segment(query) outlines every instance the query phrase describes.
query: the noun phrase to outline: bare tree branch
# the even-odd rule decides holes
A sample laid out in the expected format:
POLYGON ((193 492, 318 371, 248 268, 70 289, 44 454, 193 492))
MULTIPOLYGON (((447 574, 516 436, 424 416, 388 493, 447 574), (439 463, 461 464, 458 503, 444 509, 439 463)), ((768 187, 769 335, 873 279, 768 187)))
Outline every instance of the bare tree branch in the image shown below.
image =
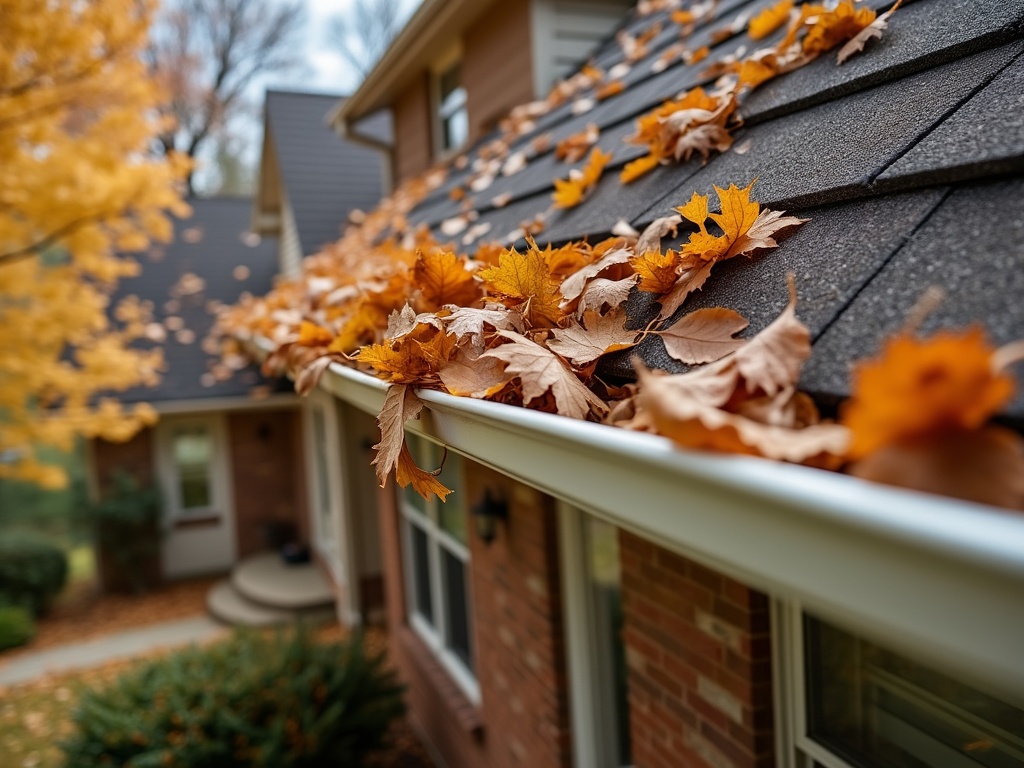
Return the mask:
MULTIPOLYGON (((168 0, 154 29, 149 58, 152 68, 170 94, 169 116, 174 123, 160 138, 160 146, 167 152, 175 150, 194 158, 210 140, 221 139, 227 123, 245 107, 245 89, 261 74, 285 71, 303 64, 303 49, 298 37, 305 23, 303 0, 168 0)), ((189 194, 194 193, 192 175, 187 180, 189 194)))
POLYGON ((391 43, 401 29, 399 0, 356 0, 348 13, 334 18, 331 27, 331 36, 341 55, 365 78, 384 54, 391 43))

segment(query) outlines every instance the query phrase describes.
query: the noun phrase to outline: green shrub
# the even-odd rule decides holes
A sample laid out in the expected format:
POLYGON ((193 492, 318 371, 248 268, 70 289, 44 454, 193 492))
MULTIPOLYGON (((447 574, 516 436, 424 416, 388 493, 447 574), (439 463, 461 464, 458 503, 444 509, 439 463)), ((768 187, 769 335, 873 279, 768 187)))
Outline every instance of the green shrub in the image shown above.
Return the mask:
POLYGON ((26 608, 18 606, 1 606, 0 611, 0 651, 25 644, 33 638, 36 630, 31 613, 26 608))
POLYGON ((391 721, 403 713, 402 688, 381 655, 367 655, 359 638, 344 642, 316 643, 305 631, 273 636, 244 631, 217 645, 185 650, 125 675, 110 688, 85 694, 74 717, 76 734, 64 747, 70 767, 89 768, 96 766, 207 768, 321 768, 325 766, 357 767, 368 753, 381 747, 391 721))
POLYGON ((0 534, 0 605, 22 606, 37 616, 49 607, 52 601, 65 585, 68 573, 68 565, 66 555, 60 547, 42 538, 24 533, 0 534))
POLYGON ((107 562, 117 589, 143 593, 152 587, 156 571, 152 566, 159 559, 162 533, 160 525, 163 507, 163 498, 157 487, 140 484, 134 476, 122 470, 113 473, 109 486, 105 488, 99 501, 81 500, 79 514, 94 530, 101 558, 107 562))

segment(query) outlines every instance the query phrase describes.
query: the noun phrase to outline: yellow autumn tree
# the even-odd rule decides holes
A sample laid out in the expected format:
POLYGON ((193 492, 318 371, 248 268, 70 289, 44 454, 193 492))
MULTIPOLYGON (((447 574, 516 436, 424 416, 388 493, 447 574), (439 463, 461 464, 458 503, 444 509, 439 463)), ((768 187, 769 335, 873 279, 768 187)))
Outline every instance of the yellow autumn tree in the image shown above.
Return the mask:
POLYGON ((151 153, 153 137, 159 134, 161 97, 142 58, 154 5, 147 0, 0 0, 0 457, 0 477, 15 477, 51 486, 63 483, 62 471, 40 461, 34 451, 44 445, 69 450, 76 435, 124 440, 155 417, 150 407, 125 408, 102 394, 156 381, 162 362, 160 352, 133 349, 130 343, 144 333, 149 308, 139 302, 125 301, 108 318, 110 296, 119 278, 137 273, 138 264, 120 253, 145 248, 151 240, 168 240, 172 231, 167 213, 187 214, 178 191, 186 168, 184 161, 151 153))

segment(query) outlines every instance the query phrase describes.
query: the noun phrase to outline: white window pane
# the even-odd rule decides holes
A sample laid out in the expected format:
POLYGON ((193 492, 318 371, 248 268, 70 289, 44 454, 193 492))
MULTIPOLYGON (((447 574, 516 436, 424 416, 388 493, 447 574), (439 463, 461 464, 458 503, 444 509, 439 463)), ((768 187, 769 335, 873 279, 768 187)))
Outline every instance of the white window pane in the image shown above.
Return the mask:
POLYGON ((467 566, 463 561, 447 550, 441 549, 444 566, 444 585, 449 649, 458 657, 469 670, 473 670, 473 658, 470 634, 470 621, 466 579, 467 566))
POLYGON ((212 505, 211 473, 210 466, 213 451, 212 436, 208 428, 203 425, 176 428, 173 434, 172 443, 172 454, 178 481, 178 488, 181 508, 185 510, 206 508, 212 505))

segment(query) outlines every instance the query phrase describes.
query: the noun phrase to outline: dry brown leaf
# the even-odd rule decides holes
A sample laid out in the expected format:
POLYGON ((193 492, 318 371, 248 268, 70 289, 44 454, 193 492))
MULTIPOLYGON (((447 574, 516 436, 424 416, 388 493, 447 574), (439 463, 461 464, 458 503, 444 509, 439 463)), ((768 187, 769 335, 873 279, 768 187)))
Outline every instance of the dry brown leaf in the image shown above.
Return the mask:
POLYGON ((392 384, 388 389, 382 409, 377 419, 382 439, 373 447, 377 454, 372 463, 376 468, 376 474, 381 487, 385 487, 387 478, 398 462, 399 455, 404 447, 404 423, 418 416, 423 407, 422 402, 411 386, 402 384, 392 384))
POLYGON ((791 276, 789 282, 790 300, 783 312, 769 325, 735 353, 735 363, 739 372, 745 381, 747 393, 752 393, 759 389, 771 396, 784 389, 795 388, 802 366, 811 355, 810 333, 806 326, 795 315, 796 299, 795 284, 791 276))
POLYGON ((434 472, 428 472, 418 467, 407 447, 403 442, 398 458, 396 468, 396 481, 400 487, 407 487, 410 483, 416 492, 428 501, 435 495, 443 502, 452 491, 441 483, 434 472))
POLYGON ((466 307, 474 304, 482 295, 481 287, 466 268, 466 261, 453 253, 438 250, 419 254, 415 263, 412 274, 412 284, 418 290, 413 300, 419 312, 435 312, 448 303, 466 307))
POLYGON ((325 371, 329 368, 330 364, 342 358, 333 355, 317 358, 299 372, 295 379, 295 390, 300 396, 304 396, 316 388, 325 371))
POLYGON ((870 39, 881 39, 884 31, 887 27, 888 20, 899 6, 903 0, 898 0, 890 10, 877 17, 873 22, 859 32, 840 49, 837 55, 837 63, 841 65, 852 56, 863 51, 866 44, 870 39))
POLYGON ((486 351, 481 357, 493 357, 506 362, 506 372, 515 376, 521 381, 525 405, 540 397, 550 390, 554 398, 558 413, 574 418, 585 419, 592 409, 600 414, 607 410, 606 404, 584 386, 560 358, 549 350, 514 332, 502 331, 497 334, 511 342, 486 351))
POLYGON ((671 250, 664 253, 652 251, 630 258, 630 264, 640 279, 638 286, 639 290, 660 295, 669 292, 675 284, 678 276, 676 271, 680 262, 679 253, 671 250))
POLYGON ((676 283, 670 291, 659 299, 662 308, 658 316, 658 320, 664 320, 672 316, 683 303, 689 294, 701 288, 710 275, 714 262, 691 258, 682 268, 676 283))
POLYGON ((470 347, 464 347, 459 349, 454 358, 439 371, 439 379, 451 395, 478 398, 486 398, 498 393, 512 377, 506 372, 502 361, 492 358, 481 358, 481 352, 470 347))
POLYGON ((503 176, 510 176, 518 173, 527 167, 527 159, 525 151, 521 150, 510 155, 502 166, 501 171, 503 176))
POLYGON ((587 125, 585 129, 569 136, 557 143, 554 155, 560 160, 567 163, 575 163, 582 159, 590 148, 597 142, 600 132, 597 125, 592 123, 587 125))
POLYGON ((583 316, 583 325, 576 324, 564 329, 556 329, 552 331, 554 338, 546 343, 548 348, 578 367, 582 367, 605 354, 634 346, 639 333, 635 330, 629 330, 625 328, 626 317, 624 312, 616 311, 603 316, 595 311, 587 311, 583 316))
POLYGON ((737 350, 745 344, 744 340, 732 338, 748 326, 748 322, 743 316, 731 309, 717 307, 697 310, 683 317, 671 327, 657 332, 661 337, 670 356, 688 365, 708 363, 716 361, 737 350))
POLYGON ((580 296, 577 311, 580 315, 589 309, 602 310, 603 306, 617 307, 626 301, 630 292, 635 284, 635 277, 630 277, 615 281, 604 278, 595 278, 587 283, 587 287, 580 296))
POLYGON ((561 294, 566 301, 571 301, 580 296, 586 287, 588 281, 600 275, 600 273, 613 266, 626 263, 632 254, 629 250, 621 248, 613 250, 597 261, 583 267, 563 280, 559 289, 561 294))
POLYGON ((1019 434, 999 426, 989 426, 978 430, 926 436, 885 446, 849 466, 849 473, 863 479, 1010 509, 1024 510, 1024 441, 1019 434))
POLYGON ((549 327, 556 324, 562 317, 558 282, 551 276, 548 263, 544 255, 533 246, 521 254, 514 249, 502 252, 497 266, 482 270, 478 274, 490 292, 504 298, 506 302, 522 306, 523 312, 533 327, 549 327))
POLYGON ((660 252, 662 239, 667 236, 675 236, 679 225, 682 221, 682 217, 677 214, 665 217, 657 218, 647 226, 638 239, 635 249, 637 255, 642 255, 651 252, 660 252))

